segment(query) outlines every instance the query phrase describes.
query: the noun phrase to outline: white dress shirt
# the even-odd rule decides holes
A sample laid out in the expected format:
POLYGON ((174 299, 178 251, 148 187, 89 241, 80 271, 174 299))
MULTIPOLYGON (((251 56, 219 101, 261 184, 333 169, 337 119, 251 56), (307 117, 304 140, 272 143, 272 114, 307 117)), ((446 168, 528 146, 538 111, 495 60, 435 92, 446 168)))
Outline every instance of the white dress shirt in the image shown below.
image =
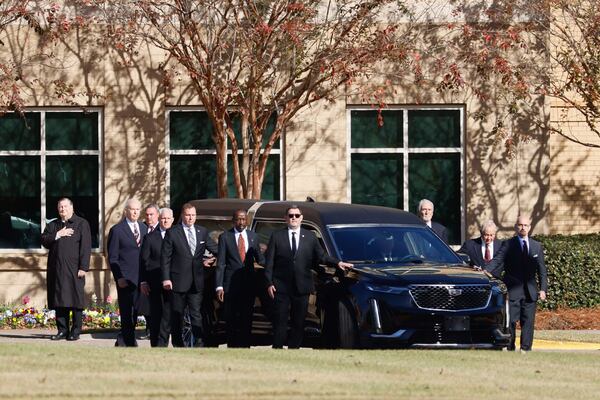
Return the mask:
POLYGON ((299 247, 300 235, 300 228, 298 228, 294 230, 290 228, 288 228, 288 235, 290 247, 291 250, 292 246, 292 232, 294 232, 296 233, 295 237, 296 241, 296 251, 299 247))

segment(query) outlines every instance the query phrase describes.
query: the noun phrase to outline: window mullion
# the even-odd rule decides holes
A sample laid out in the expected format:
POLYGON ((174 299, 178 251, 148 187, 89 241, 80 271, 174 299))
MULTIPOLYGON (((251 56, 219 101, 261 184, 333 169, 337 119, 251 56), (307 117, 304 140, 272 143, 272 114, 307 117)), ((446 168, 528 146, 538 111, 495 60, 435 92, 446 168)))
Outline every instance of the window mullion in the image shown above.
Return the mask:
POLYGON ((40 182, 41 186, 40 195, 41 199, 40 200, 41 212, 40 214, 41 218, 40 225, 41 233, 45 229, 47 217, 46 212, 46 144, 46 127, 45 121, 46 115, 45 111, 41 111, 40 114, 40 176, 40 182))
POLYGON ((403 109, 403 146, 402 148, 403 160, 403 209, 406 211, 410 211, 409 208, 409 164, 408 123, 408 109, 403 109))

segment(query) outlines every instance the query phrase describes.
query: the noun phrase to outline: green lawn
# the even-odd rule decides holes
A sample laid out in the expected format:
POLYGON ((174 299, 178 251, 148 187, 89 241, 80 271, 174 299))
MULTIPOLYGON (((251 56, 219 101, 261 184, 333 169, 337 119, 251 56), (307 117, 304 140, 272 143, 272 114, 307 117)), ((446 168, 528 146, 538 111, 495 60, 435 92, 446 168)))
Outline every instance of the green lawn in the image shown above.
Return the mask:
POLYGON ((0 398, 156 398, 275 399, 285 398, 362 399, 434 398, 457 399, 530 399, 534 398, 571 399, 596 399, 600 390, 600 355, 596 352, 534 352, 525 354, 494 351, 377 350, 363 351, 302 350, 240 349, 189 349, 111 348, 77 345, 0 343, 0 398))

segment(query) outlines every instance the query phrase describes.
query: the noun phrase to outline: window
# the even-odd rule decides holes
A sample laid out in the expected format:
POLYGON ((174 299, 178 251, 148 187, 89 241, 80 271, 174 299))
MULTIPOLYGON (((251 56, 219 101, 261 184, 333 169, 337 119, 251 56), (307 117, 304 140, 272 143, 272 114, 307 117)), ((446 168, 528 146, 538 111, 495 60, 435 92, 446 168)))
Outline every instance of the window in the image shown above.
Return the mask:
POLYGON ((92 247, 100 248, 100 202, 99 198, 101 162, 99 145, 100 121, 100 112, 96 110, 82 111, 57 111, 45 110, 41 111, 27 111, 23 115, 8 113, 0 117, 0 249, 41 249, 41 233, 48 222, 57 217, 57 201, 63 197, 69 197, 74 203, 75 213, 89 221, 92 235, 92 247))
MULTIPOLYGON (((216 187, 216 150, 211 137, 212 133, 212 125, 205 111, 191 110, 169 110, 168 115, 168 141, 169 155, 168 162, 169 202, 174 211, 177 220, 181 207, 185 202, 196 199, 214 198, 217 194, 216 187)), ((270 155, 262 190, 262 199, 275 200, 280 199, 281 155, 279 147, 273 149, 270 155)), ((235 189, 233 183, 233 170, 231 156, 228 156, 227 170, 229 187, 228 191, 230 196, 235 196, 235 189)), ((235 121, 236 125, 236 134, 239 135, 239 121, 235 121)), ((273 129, 275 120, 269 128, 273 129)), ((239 149, 239 154, 243 153, 239 149)))
POLYGON ((382 111, 383 125, 378 125, 377 111, 370 109, 349 109, 350 141, 349 148, 350 196, 352 203, 378 205, 402 209, 415 213, 420 199, 427 198, 435 204, 434 220, 446 226, 449 232, 449 240, 451 244, 458 244, 462 241, 463 231, 461 221, 463 221, 463 140, 464 135, 463 120, 464 109, 459 107, 431 108, 399 107, 382 111))

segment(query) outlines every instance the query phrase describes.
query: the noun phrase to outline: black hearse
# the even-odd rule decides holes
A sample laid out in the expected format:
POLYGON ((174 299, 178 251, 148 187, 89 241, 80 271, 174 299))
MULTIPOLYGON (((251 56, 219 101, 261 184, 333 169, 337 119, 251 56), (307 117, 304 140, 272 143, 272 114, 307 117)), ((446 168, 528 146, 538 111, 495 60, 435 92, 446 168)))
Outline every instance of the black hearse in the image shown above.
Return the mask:
MULTIPOLYGON (((317 346, 350 348, 397 347, 503 348, 507 346, 510 336, 507 323, 507 291, 503 283, 481 272, 474 271, 413 214, 386 207, 318 202, 297 202, 224 199, 192 200, 197 209, 197 223, 208 228, 215 241, 222 231, 231 228, 231 215, 235 209, 248 210, 248 227, 258 234, 264 251, 272 231, 285 226, 283 217, 289 204, 297 204, 304 214, 303 227, 314 231, 326 251, 335 257, 354 264, 354 269, 346 273, 320 265, 314 272, 316 292, 311 297, 305 331, 307 342, 317 346)), ((209 274, 204 311, 207 342, 219 343, 223 327, 218 304, 214 299, 214 278, 209 274)), ((266 295, 262 268, 256 267, 257 308, 255 315, 255 329, 268 328, 269 300, 266 295)))

